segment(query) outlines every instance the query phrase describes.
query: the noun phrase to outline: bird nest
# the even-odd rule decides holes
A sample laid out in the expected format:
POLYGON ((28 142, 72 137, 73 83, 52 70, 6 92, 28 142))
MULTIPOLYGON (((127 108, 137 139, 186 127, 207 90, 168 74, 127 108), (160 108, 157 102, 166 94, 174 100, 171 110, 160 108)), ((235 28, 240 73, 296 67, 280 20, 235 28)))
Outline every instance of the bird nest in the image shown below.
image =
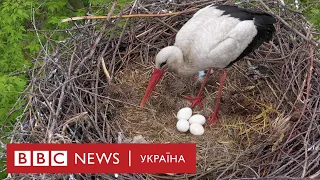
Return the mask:
MULTIPOLYGON (((179 109, 191 105, 180 95, 195 95, 201 84, 194 78, 182 78, 168 72, 155 90, 144 108, 138 107, 153 69, 155 55, 161 48, 173 44, 175 35, 185 22, 192 16, 194 8, 201 8, 211 4, 235 4, 231 1, 224 0, 184 1, 176 1, 136 0, 132 5, 122 10, 120 16, 131 14, 159 14, 192 10, 187 12, 160 17, 110 18, 106 20, 97 20, 73 21, 74 27, 63 31, 57 31, 53 33, 68 33, 71 37, 62 42, 47 42, 33 61, 34 68, 29 71, 30 83, 21 99, 24 104, 24 113, 15 125, 11 135, 11 142, 56 143, 168 143, 191 142, 197 144, 197 174, 120 174, 120 179, 203 179, 255 178, 266 177, 273 178, 320 177, 319 165, 320 139, 320 81, 319 77, 320 69, 319 52, 312 37, 313 28, 301 14, 279 4, 275 0, 256 3, 243 2, 238 5, 243 7, 272 13, 277 18, 276 31, 273 39, 228 69, 228 75, 223 91, 219 114, 220 125, 205 126, 205 133, 201 136, 194 136, 189 133, 181 133, 176 130, 176 114, 179 109)), ((212 112, 218 88, 219 70, 215 69, 205 89, 204 109, 194 109, 197 113, 208 115, 212 112)), ((114 174, 26 175, 9 175, 15 178, 29 177, 40 178, 67 178, 86 179, 91 177, 113 179, 114 174)), ((115 6, 111 4, 108 10, 112 13, 115 6)))

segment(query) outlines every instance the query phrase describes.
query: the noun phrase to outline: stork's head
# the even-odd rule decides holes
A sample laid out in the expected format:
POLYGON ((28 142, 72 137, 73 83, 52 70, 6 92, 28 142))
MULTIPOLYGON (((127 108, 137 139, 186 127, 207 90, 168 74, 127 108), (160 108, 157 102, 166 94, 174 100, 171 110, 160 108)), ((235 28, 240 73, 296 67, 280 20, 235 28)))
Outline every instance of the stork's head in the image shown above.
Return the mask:
POLYGON ((177 47, 173 46, 170 46, 163 48, 156 56, 155 62, 156 66, 155 65, 154 71, 149 81, 149 83, 144 96, 140 104, 140 107, 143 107, 145 103, 148 99, 151 93, 164 74, 168 69, 172 70, 176 70, 182 62, 183 60, 183 56, 182 51, 177 47))

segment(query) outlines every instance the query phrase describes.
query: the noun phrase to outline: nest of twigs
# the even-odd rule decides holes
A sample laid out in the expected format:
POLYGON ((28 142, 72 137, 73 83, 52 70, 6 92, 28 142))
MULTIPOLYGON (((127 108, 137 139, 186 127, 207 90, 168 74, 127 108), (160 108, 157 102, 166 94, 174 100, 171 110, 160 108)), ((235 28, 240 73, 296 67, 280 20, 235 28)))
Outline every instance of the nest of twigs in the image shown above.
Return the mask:
MULTIPOLYGON (((171 16, 155 17, 116 18, 117 19, 74 21, 77 25, 65 31, 70 34, 70 38, 62 42, 48 42, 33 61, 34 67, 30 72, 30 83, 21 99, 25 103, 24 113, 15 125, 10 142, 57 143, 109 143, 136 142, 137 137, 151 143, 160 142, 197 142, 197 174, 156 175, 146 174, 120 174, 119 179, 200 179, 277 178, 320 177, 319 162, 320 140, 320 68, 319 53, 312 38, 312 27, 301 14, 282 6, 275 0, 255 3, 244 2, 237 5, 244 7, 272 13, 277 18, 276 33, 272 41, 265 44, 229 69, 226 84, 224 88, 219 114, 221 125, 205 126, 205 135, 198 137, 180 133, 175 128, 175 114, 180 108, 190 105, 180 95, 194 95, 200 86, 191 78, 181 78, 172 73, 167 73, 150 98, 144 109, 138 107, 154 65, 154 56, 161 48, 173 44, 176 33, 195 11, 171 16)), ((210 4, 235 4, 227 0, 205 1, 176 1, 136 0, 131 6, 122 10, 120 15, 137 14, 157 14, 182 11, 204 7, 210 4)), ((220 70, 215 70, 206 88, 203 110, 197 111, 208 116, 214 106, 220 70)), ((97 178, 114 179, 114 175, 103 174, 95 175, 90 174, 58 175, 20 175, 9 175, 14 178, 73 178, 80 179, 97 178)), ((115 8, 110 4, 110 13, 115 8)))

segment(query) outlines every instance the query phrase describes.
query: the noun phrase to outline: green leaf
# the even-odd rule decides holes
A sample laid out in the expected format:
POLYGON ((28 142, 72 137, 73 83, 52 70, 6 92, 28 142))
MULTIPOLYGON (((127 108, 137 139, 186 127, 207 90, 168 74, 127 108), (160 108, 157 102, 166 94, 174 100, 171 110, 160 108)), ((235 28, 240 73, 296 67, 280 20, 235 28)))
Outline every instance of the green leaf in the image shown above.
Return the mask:
POLYGON ((311 12, 315 15, 320 14, 320 10, 318 9, 311 9, 311 12))

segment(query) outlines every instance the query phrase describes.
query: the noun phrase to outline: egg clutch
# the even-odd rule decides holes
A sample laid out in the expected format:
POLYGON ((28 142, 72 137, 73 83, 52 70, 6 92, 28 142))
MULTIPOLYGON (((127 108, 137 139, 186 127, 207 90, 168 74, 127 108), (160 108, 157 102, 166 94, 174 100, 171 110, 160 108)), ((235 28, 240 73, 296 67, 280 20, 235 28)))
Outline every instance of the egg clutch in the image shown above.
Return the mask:
POLYGON ((204 134, 204 130, 203 125, 204 124, 206 120, 204 116, 200 114, 198 114, 192 115, 192 109, 188 107, 187 107, 180 109, 177 114, 177 121, 178 119, 176 126, 179 132, 186 132, 189 130, 191 134, 199 136, 204 134))

